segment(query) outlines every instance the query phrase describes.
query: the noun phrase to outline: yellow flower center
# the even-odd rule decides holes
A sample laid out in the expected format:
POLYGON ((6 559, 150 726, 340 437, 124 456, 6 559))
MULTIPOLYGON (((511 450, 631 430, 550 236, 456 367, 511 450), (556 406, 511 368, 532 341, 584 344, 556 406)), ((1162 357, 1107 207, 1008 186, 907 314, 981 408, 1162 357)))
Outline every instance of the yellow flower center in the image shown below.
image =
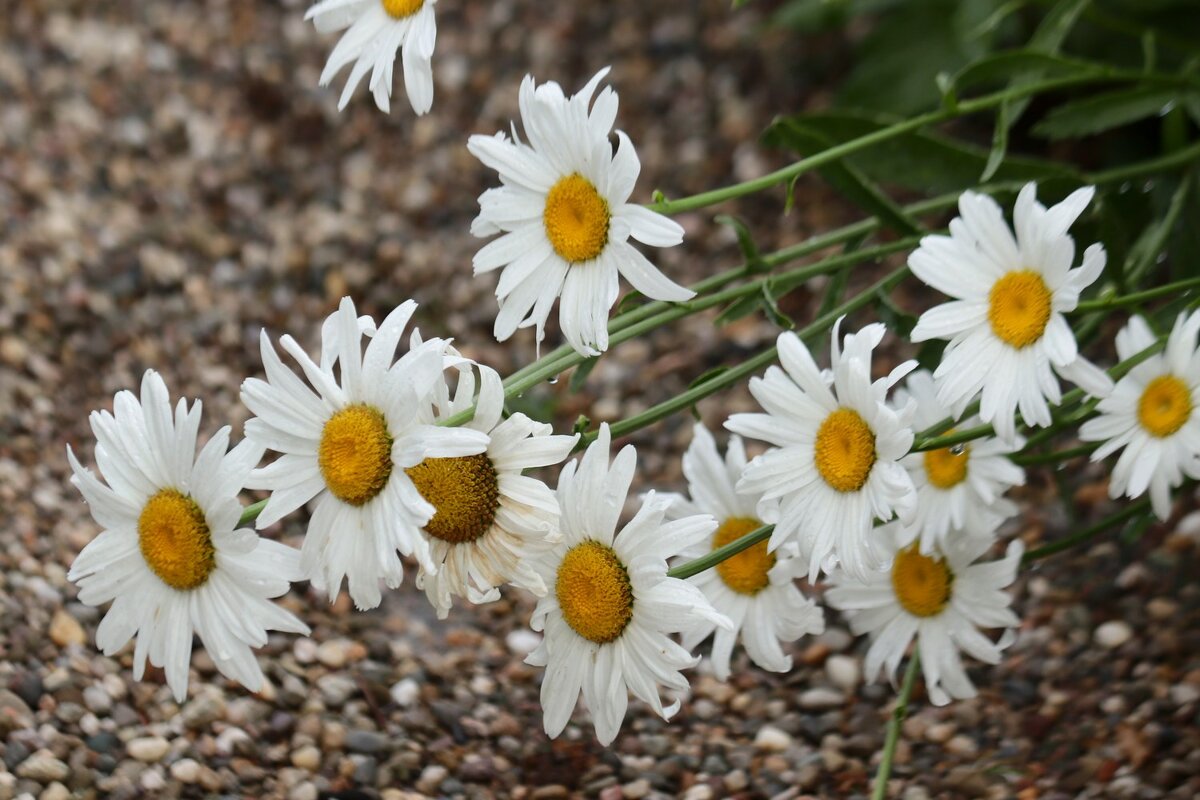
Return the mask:
POLYGON ((324 427, 318 449, 318 465, 327 486, 334 496, 345 503, 358 506, 364 504, 379 494, 387 484, 393 465, 391 454, 393 441, 382 412, 363 403, 344 407, 329 418, 324 427))
POLYGON ((1168 374, 1154 378, 1145 388, 1138 403, 1138 418, 1143 428, 1156 437, 1167 437, 1177 432, 1188 420, 1193 410, 1190 388, 1184 382, 1174 375, 1168 374))
MULTIPOLYGON (((945 490, 951 488, 966 479, 968 466, 970 448, 968 444, 961 444, 950 447, 927 451, 923 455, 924 466, 929 483, 937 488, 945 490)), ((953 433, 952 429, 947 431, 946 435, 953 433)))
POLYGON ((403 19, 413 15, 423 7, 425 0, 381 0, 382 5, 386 13, 391 17, 395 19, 403 19))
POLYGON ((891 571, 892 585, 900 605, 909 613, 918 617, 928 617, 940 614, 950 601, 954 576, 944 559, 930 557, 921 554, 916 543, 896 555, 891 571))
POLYGON ((841 492, 859 491, 866 482, 876 459, 875 436, 870 428, 857 412, 843 407, 831 413, 822 423, 818 430, 814 448, 816 466, 823 479, 832 487, 841 492))
POLYGON ((610 210, 607 202, 597 191, 591 182, 576 172, 560 179, 547 194, 543 216, 544 227, 548 238, 556 253, 569 263, 586 262, 599 256, 607 243, 610 218, 610 210))
MULTIPOLYGON (((775 555, 767 550, 768 542, 764 540, 719 563, 716 567, 718 575, 731 590, 742 594, 755 595, 769 585, 768 571, 775 565, 776 559, 775 555)), ((713 537, 712 546, 715 550, 761 527, 762 523, 757 519, 733 517, 726 520, 718 527, 713 537)))
POLYGON ((607 644, 618 638, 632 618, 633 594, 627 571, 611 547, 589 540, 577 545, 567 552, 559 566, 555 588, 556 596, 566 622, 580 636, 598 644, 607 644))
POLYGON ((423 498, 437 509, 432 519, 426 524, 425 529, 431 536, 455 544, 471 542, 483 536, 493 524, 499 504, 499 491, 497 474, 492 462, 485 453, 462 457, 428 458, 405 471, 423 498))
POLYGON ((1015 348, 1021 349, 1034 343, 1040 339, 1050 318, 1052 295, 1041 276, 1030 270, 1018 270, 1007 273, 994 284, 989 294, 988 318, 995 336, 1015 348))
POLYGON ((191 590, 203 585, 216 567, 215 551, 204 513, 193 499, 172 488, 160 490, 148 500, 138 519, 138 530, 140 551, 149 568, 166 584, 177 590, 191 590))

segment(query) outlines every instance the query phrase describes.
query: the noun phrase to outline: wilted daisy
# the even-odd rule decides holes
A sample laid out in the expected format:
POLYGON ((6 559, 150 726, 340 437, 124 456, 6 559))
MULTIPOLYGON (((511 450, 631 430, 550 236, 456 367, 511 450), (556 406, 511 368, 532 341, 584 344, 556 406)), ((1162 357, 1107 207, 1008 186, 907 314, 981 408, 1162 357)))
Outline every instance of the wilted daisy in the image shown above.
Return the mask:
POLYGON ((326 86, 345 65, 354 64, 339 101, 339 111, 345 107, 361 79, 370 71, 371 75, 368 86, 380 111, 389 112, 396 52, 401 51, 405 89, 413 109, 419 115, 427 113, 433 104, 433 86, 431 61, 436 39, 435 0, 322 0, 305 12, 305 20, 312 20, 318 31, 326 33, 347 29, 331 54, 319 79, 320 86, 326 86))
POLYGON ((675 221, 628 201, 641 168, 630 139, 620 130, 615 155, 609 137, 619 102, 611 87, 605 87, 588 110, 595 90, 608 71, 607 67, 592 78, 580 93, 568 98, 554 81, 535 86, 533 78, 527 75, 520 88, 519 103, 528 145, 501 132, 493 136, 473 135, 467 144, 471 153, 500 174, 502 186, 485 191, 479 199, 481 209, 471 228, 476 236, 504 235, 480 249, 473 260, 476 274, 503 268, 496 293, 501 305, 493 332, 503 342, 519 328, 535 324, 539 343, 554 300, 561 294, 559 318, 563 334, 577 352, 591 356, 608 348, 607 316, 618 295, 618 272, 646 297, 679 302, 695 294, 671 281, 627 241, 630 237, 657 248, 680 244, 684 231, 675 221))
MULTIPOLYGON (((437 510, 423 528, 430 538, 432 560, 438 572, 419 571, 416 585, 424 589, 440 618, 446 618, 454 595, 479 603, 498 599, 497 587, 508 582, 543 597, 548 588, 533 564, 534 557, 558 540, 559 505, 554 492, 540 480, 522 474, 524 470, 559 463, 568 456, 578 435, 552 435, 552 425, 537 422, 519 412, 503 419, 504 392, 497 372, 479 364, 480 390, 472 420, 463 425, 489 435, 487 449, 482 453, 451 458, 431 457, 405 471, 420 493, 437 510)), ((461 368, 453 399, 442 380, 435 391, 435 417, 440 420, 471 408, 476 383, 471 363, 461 368)))
POLYGON ((808 575, 813 581, 832 555, 848 570, 859 576, 880 563, 871 544, 873 519, 887 520, 897 513, 907 520, 913 509, 915 495, 912 481, 900 462, 913 443, 912 404, 897 410, 886 405, 886 392, 917 364, 911 360, 898 366, 885 378, 870 382, 872 352, 886 331, 878 322, 846 336, 844 347, 839 346, 840 319, 832 334, 832 372, 821 372, 806 347, 794 333, 786 332, 777 337, 781 368, 771 366, 763 377, 750 379, 750 391, 767 413, 734 414, 726 423, 727 429, 777 446, 749 463, 737 485, 738 491, 760 495, 766 501, 781 499, 778 522, 770 540, 770 551, 796 537, 802 553, 808 557, 808 575))
MULTIPOLYGON (((947 536, 960 534, 991 537, 1000 522, 1017 513, 1016 505, 1001 496, 1012 486, 1025 484, 1025 473, 1006 456, 1024 446, 1024 440, 1018 436, 1011 444, 995 437, 984 437, 957 445, 906 455, 902 461, 912 478, 917 494, 916 508, 909 524, 905 526, 905 545, 919 537, 922 553, 929 553, 933 547, 943 544, 947 536)), ((914 426, 923 430, 951 416, 950 410, 939 401, 933 379, 929 371, 919 370, 909 375, 904 386, 896 391, 896 401, 900 404, 911 402, 915 405, 914 426)), ((968 429, 982 424, 976 416, 959 422, 959 427, 968 429)))
POLYGON ((554 589, 539 601, 531 621, 532 629, 546 632, 540 646, 525 659, 530 665, 547 667, 541 690, 545 733, 554 738, 564 729, 582 690, 600 742, 606 745, 615 738, 626 711, 629 691, 667 720, 681 707, 679 699, 664 707, 657 685, 683 692, 689 685, 679 670, 695 666, 699 660, 668 636, 707 623, 731 630, 731 622, 713 608, 698 588, 685 581, 667 577, 667 560, 711 535, 717 524, 711 516, 691 516, 668 522, 664 518, 670 500, 648 493, 637 513, 619 533, 614 533, 633 477, 637 453, 626 445, 609 466, 610 435, 606 423, 580 460, 568 463, 561 472, 558 491, 563 539, 538 564, 546 586, 554 589))
POLYGON ((1035 200, 1036 185, 1029 183, 1019 192, 1014 211, 1015 239, 998 204, 988 196, 968 191, 959 198, 960 216, 950 222, 950 236, 926 236, 908 261, 915 275, 930 286, 956 299, 925 312, 912 332, 913 342, 937 338, 950 340, 935 374, 939 400, 958 416, 981 392, 980 417, 1010 442, 1015 434, 1015 413, 1018 408, 1026 424, 1046 427, 1052 420, 1047 400, 1056 404, 1062 400, 1057 375, 1076 383, 1094 396, 1107 396, 1113 384, 1104 372, 1079 355, 1074 335, 1062 314, 1076 309, 1081 293, 1101 275, 1107 258, 1100 243, 1087 247, 1080 267, 1072 269, 1076 247, 1067 230, 1093 198, 1093 187, 1078 190, 1048 210, 1035 200))
POLYGON ((258 537, 253 530, 237 528, 243 507, 237 498, 245 480, 262 455, 262 448, 247 440, 227 452, 230 429, 224 426, 196 453, 202 403, 180 399, 172 416, 167 388, 158 373, 147 371, 142 380, 140 400, 127 390, 114 397, 114 412, 93 412, 89 420, 97 441, 94 455, 108 485, 81 465, 68 445, 73 480, 103 530, 76 558, 67 577, 79 585, 79 601, 91 606, 113 601, 96 632, 97 647, 111 657, 136 634, 133 664, 134 679, 141 680, 146 660, 163 669, 177 702, 186 698, 193 634, 198 634, 219 672, 258 692, 265 678, 251 649, 267 644, 268 630, 307 634, 310 629, 295 617, 267 600, 287 593, 291 581, 300 579, 298 553, 285 545, 258 537))
POLYGON ((297 361, 312 388, 281 362, 264 330, 260 345, 267 380, 248 378, 242 385, 242 400, 257 417, 246 422, 246 437, 282 454, 275 462, 252 473, 247 485, 272 492, 256 523, 264 528, 313 499, 316 503, 300 554, 303 574, 335 599, 346 577, 350 594, 358 608, 374 608, 381 601, 379 578, 393 588, 402 582, 403 566, 398 553, 413 556, 426 571, 436 572, 422 528, 432 517, 436 508, 421 497, 405 470, 430 457, 471 456, 488 447, 487 434, 467 428, 440 427, 418 421, 415 410, 430 401, 445 364, 445 342, 438 339, 418 343, 395 362, 395 350, 417 304, 409 300, 394 310, 379 327, 357 319, 353 302, 346 297, 323 328, 323 364, 316 364, 288 334, 279 343, 297 361), (373 333, 364 355, 361 336, 373 333))
POLYGON ((881 671, 891 680, 914 635, 928 692, 934 705, 945 705, 951 698, 968 699, 976 694, 964 668, 958 651, 990 664, 999 663, 1002 652, 1010 643, 1019 620, 1010 608, 1012 598, 1001 590, 1014 581, 1024 548, 1019 541, 1010 542, 1003 560, 980 564, 973 563, 993 545, 990 538, 956 537, 927 555, 922 555, 915 543, 899 549, 898 542, 904 534, 895 522, 876 530, 877 539, 891 552, 891 566, 887 571, 870 573, 859 579, 838 570, 829 577, 832 587, 825 593, 830 605, 846 613, 855 635, 870 633, 872 640, 863 669, 868 680, 874 680, 881 671), (977 628, 1008 628, 997 642, 983 635, 977 628))
MULTIPOLYGON (((807 565, 795 555, 795 543, 790 543, 770 553, 764 540, 687 580, 698 586, 714 607, 733 622, 732 630, 707 622, 682 636, 682 645, 690 651, 715 632, 712 648, 713 671, 719 680, 729 679, 731 653, 739 632, 750 659, 764 669, 782 673, 791 668, 792 658, 784 653, 779 642, 792 642, 806 634, 818 634, 824 630, 824 613, 814 602, 804 597, 793 581, 807 565)), ((719 526, 709 539, 681 552, 681 560, 692 560, 730 543, 776 519, 776 503, 768 502, 759 507, 757 495, 736 493, 735 486, 746 465, 746 456, 741 437, 731 435, 724 461, 718 453, 713 437, 702 424, 695 424, 693 441, 683 457, 683 471, 688 483, 690 499, 674 498, 669 513, 676 516, 708 514, 716 518, 719 526)))
MULTIPOLYGON (((1200 353, 1197 349, 1197 337, 1200 332, 1200 310, 1177 318, 1163 353, 1155 355, 1135 367, 1118 382, 1112 394, 1098 403, 1099 416, 1082 424, 1079 435, 1083 440, 1105 442, 1091 455, 1094 462, 1122 449, 1112 473, 1109 488, 1110 497, 1139 497, 1149 489, 1154 512, 1165 521, 1171 510, 1170 491, 1181 484, 1184 475, 1200 479, 1200 353)), ((1116 337, 1117 356, 1124 361, 1155 343, 1156 338, 1143 318, 1135 315, 1116 337)))

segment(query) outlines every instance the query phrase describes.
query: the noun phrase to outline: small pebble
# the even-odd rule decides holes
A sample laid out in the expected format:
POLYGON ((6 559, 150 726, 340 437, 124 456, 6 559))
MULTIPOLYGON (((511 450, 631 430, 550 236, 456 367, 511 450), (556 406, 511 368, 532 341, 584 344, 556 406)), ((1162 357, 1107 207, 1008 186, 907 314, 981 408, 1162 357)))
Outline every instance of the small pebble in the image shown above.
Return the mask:
POLYGON ((829 657, 825 664, 827 674, 831 682, 840 689, 847 692, 852 692, 859 684, 861 677, 861 670, 858 659, 850 656, 838 654, 829 657))
POLYGON ((827 710, 843 706, 847 699, 842 692, 822 687, 805 690, 800 696, 798 702, 802 709, 814 711, 827 710))
POLYGON ((753 743, 758 749, 770 752, 776 752, 785 750, 792 745, 792 737, 785 732, 771 725, 765 725, 758 730, 753 743))
POLYGON ((131 739, 126 746, 126 750, 131 757, 144 763, 157 763, 166 755, 169 749, 169 742, 164 738, 156 736, 131 739))
POLYGON ((1094 638, 1097 644, 1106 649, 1117 649, 1132 638, 1133 632, 1132 627, 1122 620, 1113 620, 1104 623, 1097 627, 1094 634, 1094 638))
POLYGON ((390 690, 390 695, 396 704, 403 708, 411 707, 418 699, 420 695, 420 685, 414 680, 410 678, 405 678, 393 685, 390 690))

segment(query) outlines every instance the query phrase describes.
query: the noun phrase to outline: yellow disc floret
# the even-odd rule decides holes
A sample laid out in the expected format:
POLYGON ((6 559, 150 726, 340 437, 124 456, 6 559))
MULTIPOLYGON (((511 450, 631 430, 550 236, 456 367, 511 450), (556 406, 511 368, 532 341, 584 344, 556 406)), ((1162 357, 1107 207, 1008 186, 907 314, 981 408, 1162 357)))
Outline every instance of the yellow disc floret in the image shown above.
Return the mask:
MULTIPOLYGON (((955 446, 926 451, 923 456, 925 472, 929 483, 939 489, 947 490, 961 483, 967 476, 970 448, 966 443, 955 446)), ((951 430, 946 432, 947 436, 955 431, 951 430)))
POLYGON ((1039 274, 1030 270, 1018 270, 1007 273, 994 284, 989 294, 988 318, 994 333, 998 338, 1015 348, 1019 349, 1029 346, 1041 338, 1050 318, 1052 307, 1052 294, 1039 274))
POLYGON ((204 513, 192 498, 173 488, 161 489, 148 500, 138 519, 139 550, 151 571, 167 585, 178 590, 191 590, 203 585, 216 567, 216 554, 204 513))
POLYGON ((1152 435, 1160 438, 1169 436, 1177 432, 1188 420, 1193 410, 1193 406, 1190 389, 1182 380, 1170 373, 1155 378, 1148 383, 1138 402, 1138 419, 1143 428, 1152 435))
MULTIPOLYGON (((719 576, 730 589, 741 594, 755 595, 769 585, 768 573, 776 561, 775 555, 767 550, 768 542, 764 540, 717 564, 716 569, 719 576)), ((711 547, 715 550, 761 527, 762 523, 758 519, 735 517, 723 521, 714 534, 711 547)))
POLYGON ((569 263, 586 262, 599 256, 607 243, 611 213, 607 202, 598 192, 592 183, 577 172, 559 180, 548 192, 543 213, 543 222, 547 237, 556 253, 569 263))
POLYGON ((318 449, 318 465, 328 488, 339 500, 352 505, 362 505, 377 496, 387 484, 393 465, 391 454, 393 441, 382 412, 363 403, 344 407, 331 416, 324 426, 318 449))
POLYGON ((909 613, 918 617, 936 616, 944 610, 951 599, 954 576, 944 559, 922 555, 916 544, 896 554, 891 573, 892 585, 899 603, 909 613))
POLYGON ((425 0, 381 0, 382 5, 386 13, 393 19, 403 19, 413 15, 423 7, 425 0))
POLYGON ((627 570, 611 547, 589 539, 577 545, 566 553, 559 567, 555 587, 556 596, 566 622, 580 636, 598 644, 607 644, 618 638, 632 618, 633 608, 633 593, 627 570))
POLYGON ((822 478, 832 487, 841 492, 858 491, 865 485, 876 459, 874 433, 858 413, 848 408, 842 407, 828 415, 818 429, 814 447, 815 464, 822 478))
POLYGON ((405 470, 424 499, 435 507, 436 512, 424 528, 431 536, 455 544, 471 542, 484 535, 494 522, 499 503, 499 491, 497 474, 491 459, 484 453, 463 457, 427 458, 419 464, 405 470))

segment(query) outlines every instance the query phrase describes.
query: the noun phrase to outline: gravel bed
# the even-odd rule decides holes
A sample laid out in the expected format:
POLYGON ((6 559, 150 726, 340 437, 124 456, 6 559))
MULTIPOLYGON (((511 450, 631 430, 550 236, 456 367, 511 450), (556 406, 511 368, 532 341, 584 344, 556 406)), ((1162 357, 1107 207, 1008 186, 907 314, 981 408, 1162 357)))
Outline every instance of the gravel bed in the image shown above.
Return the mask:
MULTIPOLYGON (((465 150, 465 135, 502 129, 516 113, 516 89, 525 71, 574 89, 607 63, 622 102, 617 124, 634 138, 644 168, 637 196, 687 194, 762 174, 787 160, 755 143, 774 113, 825 102, 821 74, 795 74, 804 47, 832 48, 762 28, 773 2, 730 13, 727 0, 651 5, 624 0, 594 5, 446 0, 440 4, 434 112, 415 120, 401 96, 389 118, 361 95, 339 116, 339 88, 315 88, 332 42, 301 21, 304 2, 19 0, 0 24, 0 798, 413 798, 866 797, 894 691, 860 681, 862 645, 831 612, 829 631, 794 647, 796 668, 785 676, 761 672, 739 654, 727 685, 702 664, 681 712, 669 726, 636 702, 612 748, 598 746, 583 711, 555 742, 541 732, 540 671, 521 662, 538 640, 527 627, 532 599, 514 591, 487 607, 458 606, 443 623, 409 582, 367 614, 296 587, 281 602, 313 627, 312 639, 276 635, 259 654, 271 685, 255 696, 230 683, 197 651, 188 701, 176 705, 158 670, 133 683, 128 650, 106 659, 92 645, 101 611, 78 604, 66 567, 98 530, 67 478, 66 443, 92 464, 87 415, 153 366, 174 393, 204 398, 203 436, 248 417, 236 398, 241 378, 258 373, 257 333, 291 331, 308 346, 343 293, 378 317, 409 296, 420 301, 419 324, 506 373, 534 357, 531 332, 501 346, 491 339, 494 279, 471 277, 475 198, 493 179, 465 150)), ((1200 794, 1200 512, 1190 509, 1132 541, 1111 537, 1028 570, 1017 586, 1024 624, 1003 665, 971 670, 980 697, 936 710, 919 694, 898 750, 892 797, 923 798, 1192 798, 1200 794)), ((566 429, 583 412, 596 421, 621 418, 680 391, 707 368, 736 361, 775 337, 775 329, 752 317, 717 331, 709 314, 612 350, 577 395, 563 381, 531 391, 520 406, 566 429)), ((856 218, 813 178, 797 185, 796 206, 785 216, 780 190, 723 208, 749 220, 765 251, 856 218)), ((657 258, 669 275, 691 281, 738 263, 734 237, 705 211, 684 215, 687 243, 657 258)), ((677 460, 689 441, 691 420, 682 415, 639 433, 639 487, 683 488, 677 460)), ((1077 526, 1062 510, 1051 475, 1038 473, 1017 496, 1025 510, 1010 530, 1031 545, 1077 526)), ((1073 500, 1083 520, 1111 512, 1099 470, 1073 462, 1085 482, 1073 500)), ((710 425, 753 404, 743 386, 699 406, 710 425)), ((802 320, 812 315, 817 298, 799 290, 783 306, 802 320)), ((295 516, 267 534, 298 545, 304 521, 295 516)))

